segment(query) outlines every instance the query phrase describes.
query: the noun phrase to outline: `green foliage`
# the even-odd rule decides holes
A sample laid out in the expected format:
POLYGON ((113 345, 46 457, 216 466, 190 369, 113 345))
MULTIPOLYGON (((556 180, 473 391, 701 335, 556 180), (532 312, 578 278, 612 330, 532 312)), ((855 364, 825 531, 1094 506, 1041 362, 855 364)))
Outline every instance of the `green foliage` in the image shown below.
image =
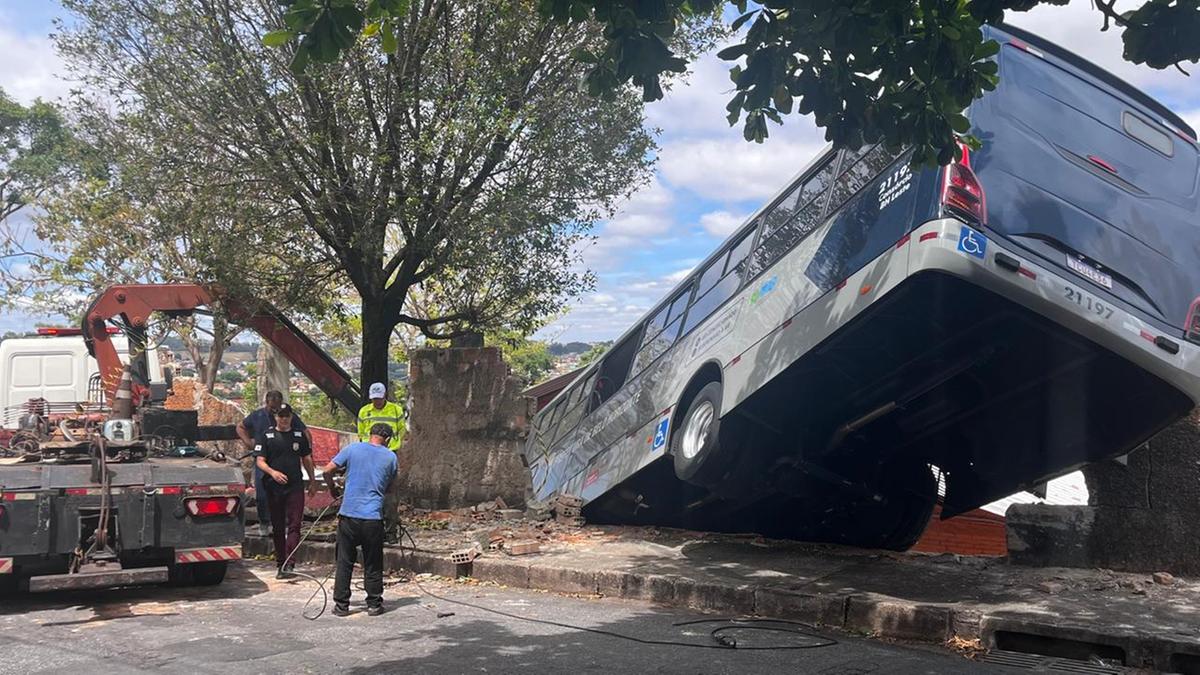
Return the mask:
POLYGON ((579 363, 580 367, 585 366, 595 361, 605 354, 611 346, 612 342, 602 342, 595 344, 580 356, 579 363))
POLYGON ((533 384, 541 380, 553 367, 554 361, 546 342, 521 338, 497 340, 498 344, 514 375, 520 377, 525 384, 533 384))
POLYGON ((26 107, 12 99, 0 88, 0 221, 4 220, 35 200, 48 189, 60 181, 65 180, 70 170, 79 160, 71 133, 60 111, 54 104, 38 100, 26 107))
POLYGON ((356 424, 354 416, 349 413, 314 387, 308 392, 291 392, 289 402, 304 421, 306 425, 317 426, 352 432, 356 431, 356 424))
POLYGON ((217 377, 218 381, 228 384, 233 384, 243 382, 247 379, 244 375, 236 370, 231 369, 227 369, 220 372, 217 377))
MULTIPOLYGON (((731 126, 742 120, 744 139, 761 143, 769 136, 768 122, 781 124, 786 114, 811 115, 834 144, 854 148, 881 140, 893 147, 914 145, 916 162, 948 163, 959 140, 977 145, 961 112, 974 99, 997 84, 996 43, 982 40, 981 24, 1001 21, 1007 11, 1026 11, 1040 4, 1066 5, 1067 0, 776 0, 752 4, 744 0, 537 0, 540 13, 565 25, 593 23, 604 27, 604 42, 574 49, 574 57, 589 67, 582 80, 591 96, 613 97, 631 83, 647 102, 663 98, 663 78, 685 71, 689 56, 677 49, 681 34, 702 29, 706 19, 728 8, 738 11, 729 29, 740 32, 742 41, 721 51, 719 57, 736 63, 730 73, 735 88, 727 107, 731 126)), ((1123 30, 1125 60, 1158 68, 1200 60, 1200 0, 1145 0, 1133 10, 1117 13, 1114 0, 1094 0, 1106 31, 1111 23, 1123 30)), ((302 50, 315 51, 328 58, 335 50, 348 49, 356 33, 367 35, 355 0, 282 0, 296 9, 322 5, 337 32, 313 22, 311 29, 295 28, 302 50)), ((396 11, 372 1, 373 23, 402 20, 409 10, 407 3, 396 3, 396 11)))
POLYGON ((604 100, 589 97, 575 86, 587 67, 570 57, 574 49, 602 44, 596 27, 547 23, 528 3, 505 0, 409 3, 392 1, 304 0, 247 3, 236 0, 63 0, 72 15, 57 38, 60 50, 88 88, 139 118, 147 130, 148 147, 166 166, 187 172, 191 189, 202 195, 238 192, 267 215, 251 227, 293 238, 280 246, 252 247, 238 233, 221 240, 254 253, 254 259, 291 259, 290 278, 307 285, 306 297, 357 296, 363 381, 384 378, 394 329, 405 324, 436 338, 503 325, 528 330, 593 283, 577 268, 579 246, 593 223, 608 216, 617 202, 648 179, 653 147, 638 98, 623 92, 604 100), (429 301, 418 307, 408 301, 413 292, 422 292, 429 301), (298 36, 281 47, 264 46, 286 37, 281 30, 298 36), (356 44, 363 34, 384 48, 356 44))

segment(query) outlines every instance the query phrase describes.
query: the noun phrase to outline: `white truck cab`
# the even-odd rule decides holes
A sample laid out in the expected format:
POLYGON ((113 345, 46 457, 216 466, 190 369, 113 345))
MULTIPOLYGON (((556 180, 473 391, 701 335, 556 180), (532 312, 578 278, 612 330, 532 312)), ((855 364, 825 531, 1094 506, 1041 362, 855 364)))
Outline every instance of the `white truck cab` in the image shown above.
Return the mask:
MULTIPOLYGON (((0 341, 0 411, 20 406, 30 399, 42 398, 50 402, 99 402, 101 397, 98 374, 98 364, 88 353, 83 337, 74 329, 40 329, 37 337, 10 338, 0 341)), ((164 382, 163 374, 157 352, 152 349, 147 357, 151 382, 164 382)), ((128 353, 128 342, 124 336, 113 336, 113 342, 119 354, 125 357, 128 353)))

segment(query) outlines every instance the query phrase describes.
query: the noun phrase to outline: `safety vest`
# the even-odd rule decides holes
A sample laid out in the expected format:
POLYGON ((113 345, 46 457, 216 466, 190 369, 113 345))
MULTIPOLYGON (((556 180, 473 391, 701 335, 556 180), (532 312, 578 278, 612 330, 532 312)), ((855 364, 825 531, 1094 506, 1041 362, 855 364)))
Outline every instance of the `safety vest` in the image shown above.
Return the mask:
POLYGON ((369 402, 361 408, 358 414, 357 426, 360 440, 369 441, 371 427, 377 423, 385 423, 392 427, 393 435, 388 444, 389 449, 395 451, 400 447, 406 428, 403 409, 399 404, 388 401, 382 408, 376 409, 373 403, 369 402))

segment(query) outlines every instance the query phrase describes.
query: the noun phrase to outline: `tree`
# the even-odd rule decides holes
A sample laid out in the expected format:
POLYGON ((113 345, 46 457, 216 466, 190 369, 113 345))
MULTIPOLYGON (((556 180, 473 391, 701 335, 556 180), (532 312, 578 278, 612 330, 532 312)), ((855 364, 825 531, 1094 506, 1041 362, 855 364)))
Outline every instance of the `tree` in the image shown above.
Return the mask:
POLYGON ((39 100, 26 107, 15 101, 0 88, 0 221, 4 221, 37 198, 49 187, 62 179, 69 164, 68 157, 71 146, 71 136, 60 111, 55 105, 39 100))
MULTIPOLYGON (((206 184, 196 178, 203 166, 174 160, 172 150, 201 157, 212 149, 202 145, 172 146, 192 139, 155 136, 152 110, 137 109, 110 113, 109 106, 78 98, 73 109, 74 124, 61 132, 70 142, 58 178, 40 188, 32 229, 23 224, 0 226, 0 254, 23 264, 0 266, 0 281, 5 291, 0 306, 14 305, 79 318, 93 294, 114 283, 196 282, 217 285, 249 304, 262 297, 285 309, 320 310, 331 269, 300 244, 294 217, 259 196, 251 180, 206 184), (303 278, 295 275, 296 265, 309 270, 303 278)), ((177 332, 196 365, 199 381, 211 391, 225 351, 241 329, 231 324, 222 302, 217 300, 207 321, 188 317, 159 324, 155 333, 177 332)))
MULTIPOLYGON (((1002 21, 1007 11, 1026 11, 1041 4, 1065 5, 1068 0, 860 0, 853 2, 798 0, 763 1, 752 6, 745 0, 538 0, 541 13, 565 24, 592 22, 603 26, 605 41, 596 48, 578 49, 576 56, 591 66, 583 79, 592 95, 612 95, 630 83, 640 88, 646 102, 663 98, 663 76, 684 71, 688 58, 671 45, 680 30, 695 30, 694 18, 728 7, 739 13, 730 28, 745 29, 743 41, 718 53, 722 59, 742 62, 730 70, 735 89, 727 108, 731 126, 744 118, 743 137, 761 143, 768 135, 767 120, 781 124, 784 114, 810 114, 834 144, 853 148, 882 139, 891 147, 914 145, 916 162, 949 162, 959 138, 975 145, 962 110, 997 83, 997 66, 988 59, 999 50, 995 41, 983 41, 980 25, 1002 21)), ((391 30, 408 13, 408 0, 282 0, 289 8, 287 30, 267 34, 265 40, 276 45, 297 37, 295 68, 331 61, 360 35, 377 36, 383 51, 392 51, 391 30)), ((1118 13, 1115 0, 1094 0, 1101 31, 1115 26, 1122 31, 1125 59, 1159 69, 1200 60, 1200 0, 1145 0, 1133 10, 1118 13)))
POLYGON ((227 369, 220 372, 217 377, 217 381, 227 384, 232 384, 245 382, 246 378, 244 375, 236 370, 231 369, 227 369))
POLYGON ((538 381, 554 367, 554 361, 546 342, 533 340, 518 335, 508 334, 495 337, 491 341, 499 347, 513 374, 520 378, 525 384, 532 384, 538 381))
POLYGON ((204 188, 229 183, 251 186, 279 209, 297 217, 308 246, 322 254, 360 299, 363 382, 386 377, 389 340, 396 325, 410 325, 435 338, 497 325, 525 328, 590 286, 590 277, 576 270, 577 246, 589 227, 648 177, 654 140, 643 128, 641 102, 627 91, 597 100, 575 86, 585 69, 570 53, 602 44, 595 27, 546 22, 526 2, 503 0, 413 2, 384 35, 389 52, 351 46, 299 75, 289 68, 295 44, 276 49, 262 45, 260 28, 283 29, 284 12, 274 0, 64 0, 64 6, 75 14, 57 37, 61 52, 89 87, 145 114, 163 153, 174 162, 198 168, 193 177, 204 188), (413 289, 435 287, 446 312, 428 316, 407 313, 406 299, 413 289))

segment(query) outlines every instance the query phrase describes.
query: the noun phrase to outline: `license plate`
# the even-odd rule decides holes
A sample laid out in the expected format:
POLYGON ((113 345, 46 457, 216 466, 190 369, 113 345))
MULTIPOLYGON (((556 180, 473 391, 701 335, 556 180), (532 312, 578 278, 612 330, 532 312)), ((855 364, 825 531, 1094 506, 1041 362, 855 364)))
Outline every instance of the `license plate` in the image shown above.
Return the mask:
POLYGON ((1112 279, 1110 275, 1101 272, 1090 265, 1072 256, 1067 256, 1066 261, 1069 268, 1078 274, 1108 289, 1112 289, 1113 285, 1112 279))

